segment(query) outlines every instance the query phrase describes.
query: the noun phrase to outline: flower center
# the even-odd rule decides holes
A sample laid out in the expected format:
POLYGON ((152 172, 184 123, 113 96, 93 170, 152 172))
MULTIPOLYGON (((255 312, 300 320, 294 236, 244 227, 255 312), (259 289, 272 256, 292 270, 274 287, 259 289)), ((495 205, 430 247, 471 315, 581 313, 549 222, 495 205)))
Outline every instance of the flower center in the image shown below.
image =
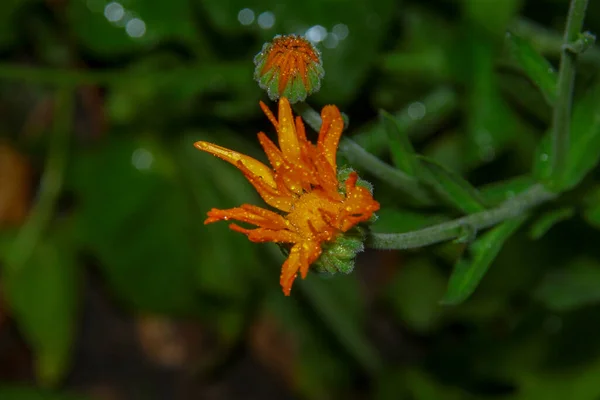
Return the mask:
POLYGON ((335 216, 339 213, 342 203, 338 201, 332 201, 321 189, 316 189, 310 192, 302 194, 294 203, 293 208, 286 217, 296 229, 299 234, 304 238, 322 241, 327 241, 332 239, 339 230, 328 223, 324 218, 324 214, 335 216))

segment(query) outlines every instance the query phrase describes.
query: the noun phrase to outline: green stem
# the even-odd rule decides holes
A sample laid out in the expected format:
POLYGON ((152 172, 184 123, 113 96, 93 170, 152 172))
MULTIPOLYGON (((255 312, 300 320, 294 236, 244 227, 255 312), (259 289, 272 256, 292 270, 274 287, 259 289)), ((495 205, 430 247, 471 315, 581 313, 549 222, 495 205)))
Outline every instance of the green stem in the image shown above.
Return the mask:
POLYGON ((552 142, 552 176, 556 179, 563 171, 569 149, 571 108, 577 55, 566 47, 577 40, 583 26, 583 22, 588 0, 571 0, 567 22, 563 40, 563 47, 560 62, 557 87, 557 97, 554 108, 553 117, 552 142))
MULTIPOLYGON (((517 35, 531 42, 535 49, 542 54, 548 56, 554 56, 562 54, 563 48, 563 37, 558 33, 534 22, 526 19, 521 18, 516 20, 511 26, 510 30, 517 35)), ((596 64, 600 64, 600 48, 597 46, 592 46, 579 57, 580 61, 585 61, 596 64)))
POLYGON ((32 210, 28 219, 20 229, 9 251, 6 265, 16 273, 29 259, 46 228, 50 223, 54 214, 55 206, 62 188, 67 159, 67 150, 73 117, 74 105, 74 90, 70 88, 64 88, 57 92, 54 104, 54 120, 46 163, 40 184, 40 193, 39 198, 32 210))
POLYGON ((477 231, 490 227, 505 220, 523 215, 532 208, 556 197, 554 193, 549 192, 541 184, 536 184, 526 191, 505 202, 496 208, 474 214, 419 230, 400 234, 380 233, 372 233, 367 244, 370 248, 383 249, 409 249, 422 247, 457 238, 464 232, 465 228, 477 231))

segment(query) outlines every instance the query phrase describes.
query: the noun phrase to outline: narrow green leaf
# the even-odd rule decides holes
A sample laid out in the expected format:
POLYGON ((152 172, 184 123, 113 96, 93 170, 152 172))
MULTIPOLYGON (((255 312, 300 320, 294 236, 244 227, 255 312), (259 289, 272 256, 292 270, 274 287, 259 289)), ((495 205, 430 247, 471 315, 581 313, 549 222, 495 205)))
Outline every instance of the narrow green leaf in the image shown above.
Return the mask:
POLYGON ((360 146, 350 139, 346 138, 340 141, 339 149, 341 154, 346 158, 350 165, 360 170, 365 171, 371 174, 404 194, 408 197, 422 204, 430 204, 431 200, 427 191, 419 184, 418 180, 391 166, 382 161, 377 157, 367 152, 360 146))
POLYGON ((537 182, 529 175, 523 175, 483 186, 478 189, 487 204, 496 205, 512 198, 530 187, 537 182))
POLYGON ((566 169, 561 181, 561 185, 566 190, 575 187, 585 176, 590 171, 597 165, 600 160, 600 81, 599 78, 593 86, 583 98, 576 103, 573 112, 571 127, 571 144, 565 165, 566 169))
POLYGON ((574 261, 565 268, 560 270, 549 272, 533 292, 534 298, 550 309, 559 312, 572 310, 585 305, 600 303, 600 263, 596 260, 588 258, 579 258, 574 261))
POLYGON ((550 144, 550 129, 539 143, 534 157, 533 174, 538 180, 546 183, 554 190, 566 191, 574 187, 600 162, 600 115, 600 80, 598 80, 580 100, 575 102, 571 121, 570 138, 570 145, 564 171, 558 175, 556 180, 551 180, 551 168, 553 156, 550 144))
POLYGON ((535 221, 532 226, 529 233, 530 237, 534 240, 538 239, 545 235, 554 225, 562 221, 569 219, 574 215, 575 211, 573 207, 564 207, 562 208, 556 209, 548 212, 544 214, 535 221))
POLYGON ((406 129, 402 129, 402 127, 392 115, 383 110, 380 110, 380 120, 388 136, 390 149, 393 162, 400 169, 410 176, 416 176, 419 168, 419 163, 416 158, 416 154, 408 137, 406 129))
POLYGON ((70 250, 71 246, 62 242, 60 235, 55 235, 41 240, 34 249, 30 258, 18 268, 5 268, 3 278, 8 302, 12 313, 21 331, 34 352, 36 374, 40 383, 45 386, 56 386, 67 373, 73 340, 77 305, 77 273, 74 256, 70 250))
POLYGON ((504 243, 521 225, 525 221, 526 217, 522 217, 506 221, 489 231, 476 240, 468 247, 471 255, 471 259, 463 258, 459 259, 450 278, 447 291, 440 303, 448 305, 455 305, 464 301, 473 293, 501 249, 504 243))
POLYGON ((557 79, 557 75, 552 65, 532 47, 530 43, 516 35, 509 32, 506 36, 505 44, 509 54, 512 58, 528 77, 538 88, 548 103, 553 104, 556 99, 557 79))
POLYGON ((424 178, 436 191, 441 196, 447 200, 456 207, 468 214, 486 210, 486 206, 478 190, 456 173, 446 168, 440 164, 432 160, 419 155, 418 158, 427 171, 424 178))

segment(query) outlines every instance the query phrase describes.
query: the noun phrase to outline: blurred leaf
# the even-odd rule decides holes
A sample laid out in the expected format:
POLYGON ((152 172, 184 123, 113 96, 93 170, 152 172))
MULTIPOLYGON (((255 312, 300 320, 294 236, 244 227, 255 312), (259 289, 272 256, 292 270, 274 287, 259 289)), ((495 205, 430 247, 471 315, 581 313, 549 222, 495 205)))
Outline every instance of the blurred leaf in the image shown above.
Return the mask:
MULTIPOLYGON (((330 331, 331 322, 326 319, 315 318, 314 312, 319 308, 313 309, 299 300, 300 296, 294 296, 282 302, 282 293, 279 290, 266 294, 267 308, 278 318, 284 329, 295 340, 297 357, 289 362, 293 363, 296 371, 294 384, 306 398, 325 399, 337 388, 344 388, 351 384, 351 361, 345 352, 341 352, 339 345, 343 339, 338 337, 339 333, 330 331)), ((343 307, 341 311, 343 317, 353 319, 358 308, 353 310, 348 307, 343 307)), ((340 284, 337 278, 330 280, 332 287, 340 284)), ((307 282, 301 288, 302 292, 311 283, 307 282)), ((352 320, 351 325, 358 326, 358 321, 352 320)), ((358 299, 357 291, 351 293, 358 299)), ((310 279, 319 280, 318 275, 310 279)), ((316 307, 320 304, 313 303, 316 307)))
POLYGON ((475 290, 490 266, 500 251, 504 243, 521 225, 525 221, 526 217, 521 217, 506 221, 488 231, 470 245, 469 248, 471 255, 470 260, 464 257, 458 260, 450 278, 447 291, 442 300, 442 304, 453 305, 459 304, 468 298, 475 290))
POLYGON ((375 400, 382 400, 410 399, 419 400, 469 400, 475 398, 467 393, 460 389, 443 384, 440 380, 430 375, 424 370, 414 368, 406 369, 395 368, 381 375, 377 383, 375 400))
POLYGON ((5 0, 0 3, 0 48, 4 48, 9 45, 14 39, 16 31, 15 18, 18 11, 28 2, 23 0, 5 0))
POLYGON ((510 199, 529 188, 536 183, 532 177, 528 175, 517 176, 517 177, 493 183, 479 188, 479 190, 486 203, 492 205, 496 205, 510 199))
POLYGON ((528 400, 533 399, 556 400, 570 399, 585 400, 597 400, 600 395, 600 383, 597 378, 600 373, 600 359, 592 363, 577 367, 559 371, 550 371, 544 370, 532 372, 532 370, 518 376, 520 382, 519 389, 516 395, 510 397, 511 400, 528 400))
POLYGON ((583 98, 576 102, 574 108, 572 116, 570 146, 565 165, 566 170, 562 179, 565 189, 569 189, 574 187, 584 178, 587 173, 595 167, 600 159, 600 153, 598 150, 600 147, 600 78, 596 81, 583 98))
POLYGON ((39 241, 30 258, 18 270, 9 265, 5 265, 3 277, 8 302, 19 327, 34 353, 36 375, 43 386, 56 386, 64 377, 70 365, 71 349, 73 345, 78 294, 77 281, 78 275, 73 252, 73 246, 62 231, 53 231, 49 236, 39 241))
POLYGON ((403 131, 401 126, 392 115, 380 109, 380 120, 384 127, 388 136, 390 149, 395 166, 407 174, 414 177, 416 176, 420 166, 419 162, 416 157, 416 154, 408 137, 406 131, 403 131))
POLYGON ((3 400, 83 400, 87 399, 87 396, 74 395, 63 393, 59 393, 46 391, 42 391, 38 389, 29 387, 5 384, 0 383, 0 398, 3 400))
MULTIPOLYGON (((418 139, 433 132, 437 126, 451 114, 455 111, 458 105, 458 95, 452 90, 446 87, 441 87, 416 102, 424 107, 425 113, 421 118, 414 118, 414 114, 411 111, 411 105, 398 112, 393 115, 401 131, 407 132, 408 137, 412 139, 418 139)), ((360 131, 351 138, 368 152, 377 155, 389 151, 388 139, 384 127, 379 123, 375 123, 359 130, 360 131)))
POLYGON ((579 258, 570 263, 563 269, 549 272, 544 278, 534 292, 534 297, 551 310, 560 312, 572 310, 590 304, 597 304, 600 300, 600 262, 594 259, 584 258, 579 258))
MULTIPOLYGON (((97 256, 109 282, 120 297, 135 307, 156 312, 195 313, 199 304, 197 288, 202 288, 203 292, 225 298, 241 298, 251 286, 245 277, 247 272, 261 265, 254 254, 255 248, 244 236, 228 231, 226 223, 208 227, 202 224, 210 207, 233 206, 231 198, 212 182, 222 170, 232 169, 228 163, 215 163, 211 170, 194 167, 193 161, 196 157, 200 160, 213 158, 194 149, 193 142, 198 139, 188 137, 182 144, 186 150, 172 153, 151 138, 137 139, 114 139, 94 151, 80 152, 74 164, 71 184, 80 202, 77 215, 80 240, 97 256)), ((240 191, 251 190, 250 184, 229 178, 222 185, 240 184, 240 191)))
POLYGON ((521 7, 522 0, 505 0, 500 3, 489 2, 477 0, 463 0, 465 14, 468 19, 479 26, 485 28, 486 31, 497 37, 504 35, 508 25, 519 11, 521 7))
POLYGON ((535 51, 531 45, 527 41, 512 33, 507 33, 505 43, 512 58, 516 61, 518 65, 540 90, 549 104, 553 104, 556 98, 557 84, 557 75, 553 67, 545 58, 535 51))
POLYGON ((556 224, 563 221, 570 219, 574 215, 575 211, 573 207, 563 207, 545 213, 536 220, 533 224, 530 230, 530 236, 533 240, 537 240, 543 236, 556 224))
POLYGON ((587 173, 595 167, 600 159, 600 154, 597 150, 600 146, 600 79, 596 81, 583 97, 575 101, 571 120, 570 139, 570 146, 565 165, 565 169, 557 178, 558 182, 548 182, 551 177, 551 167, 553 155, 551 153, 551 128, 546 134, 539 144, 537 149, 533 167, 534 175, 538 180, 545 181, 558 190, 568 190, 574 187, 585 177, 587 173))
POLYGON ((422 213, 401 209, 397 209, 389 207, 381 208, 377 213, 378 218, 371 227, 372 232, 385 233, 393 232, 398 233, 407 232, 420 229, 443 222, 448 220, 448 217, 441 215, 426 215, 422 213))
POLYGON ((425 333, 432 331, 440 321, 442 310, 439 304, 439 299, 443 296, 445 289, 445 279, 441 272, 429 258, 419 258, 410 261, 401 267, 386 289, 386 296, 392 306, 401 320, 416 332, 425 333))
POLYGON ((174 0, 167 3, 142 0, 132 0, 125 2, 112 2, 108 3, 98 0, 76 1, 68 2, 67 12, 70 25, 80 40, 89 50, 102 56, 115 56, 130 52, 143 50, 162 42, 170 40, 179 40, 192 44, 198 40, 199 34, 195 28, 192 19, 192 10, 188 1, 184 0, 174 0))
POLYGON ((419 156, 418 158, 426 172, 424 174, 426 182, 430 183, 437 193, 452 204, 458 209, 468 214, 485 210, 486 208, 482 198, 478 191, 472 185, 459 175, 434 161, 425 157, 419 156))
POLYGON ((364 306, 361 302, 359 295, 359 288, 355 275, 336 276, 334 280, 325 281, 322 277, 315 276, 308 282, 302 284, 302 290, 313 307, 337 339, 368 373, 375 374, 381 367, 381 361, 375 349, 361 330, 361 317, 364 313, 364 306))

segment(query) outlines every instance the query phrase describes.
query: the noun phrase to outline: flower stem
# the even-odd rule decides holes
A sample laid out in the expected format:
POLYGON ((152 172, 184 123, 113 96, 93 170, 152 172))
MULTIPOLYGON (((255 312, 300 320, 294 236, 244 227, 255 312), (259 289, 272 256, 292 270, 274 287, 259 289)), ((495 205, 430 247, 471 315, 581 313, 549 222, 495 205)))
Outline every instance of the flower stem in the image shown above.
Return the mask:
POLYGON ((477 213, 412 232, 398 234, 390 233, 372 233, 367 243, 368 247, 379 249, 409 249, 422 247, 449 240, 458 238, 466 228, 476 231, 490 227, 502 221, 522 215, 532 208, 557 196, 550 192, 541 185, 537 184, 524 192, 505 202, 496 208, 477 213))
POLYGON ((577 40, 583 26, 583 22, 588 0, 571 0, 569 12, 563 40, 563 45, 560 62, 557 87, 557 99, 555 103, 553 114, 552 145, 552 177, 556 180, 563 170, 569 148, 570 132, 570 123, 571 111, 577 54, 568 48, 569 45, 577 40))
POLYGON ((61 190, 67 161, 67 151, 74 109, 74 90, 70 88, 62 88, 56 95, 54 105, 54 121, 50 140, 49 151, 40 185, 40 195, 27 220, 20 229, 7 255, 6 267, 11 268, 12 272, 17 272, 29 259, 45 230, 50 223, 55 211, 55 206, 61 190))

